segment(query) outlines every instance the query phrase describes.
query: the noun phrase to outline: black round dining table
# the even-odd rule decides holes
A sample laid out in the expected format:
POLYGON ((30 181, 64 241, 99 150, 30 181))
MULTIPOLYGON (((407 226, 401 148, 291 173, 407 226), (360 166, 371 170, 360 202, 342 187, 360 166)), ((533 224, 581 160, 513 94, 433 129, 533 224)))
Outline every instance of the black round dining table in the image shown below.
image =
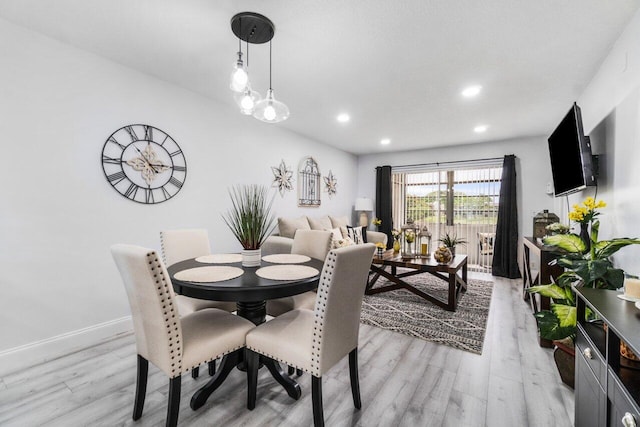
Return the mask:
MULTIPOLYGON (((168 267, 168 270, 175 293, 194 298, 218 301, 229 301, 236 302, 238 315, 251 321, 257 325, 263 323, 266 318, 266 300, 275 299, 299 294, 318 288, 319 275, 303 279, 293 280, 273 280, 260 277, 255 273, 259 268, 274 265, 284 265, 279 263, 270 263, 263 260, 259 267, 243 267, 240 262, 232 263, 204 263, 198 261, 194 258, 176 263, 168 267), (182 271, 205 266, 231 266, 240 268, 244 271, 241 276, 228 280, 213 282, 192 282, 176 279, 174 275, 182 271)), ((294 264, 312 267, 321 272, 323 265, 323 261, 311 258, 308 262, 294 264)))
MULTIPOLYGON (((255 273, 259 268, 282 264, 270 263, 262 260, 260 266, 254 267, 243 267, 240 262, 232 263, 204 263, 198 261, 194 258, 176 263, 168 267, 168 271, 175 293, 194 298, 219 301, 236 301, 237 315, 247 319, 257 325, 266 322, 266 300, 281 298, 300 294, 317 288, 321 271, 323 267, 323 262, 312 258, 306 262, 294 264, 312 267, 318 270, 318 274, 309 278, 293 280, 275 280, 262 278, 255 273), (175 274, 190 269, 207 266, 231 266, 241 268, 243 272, 242 276, 232 279, 213 282, 193 282, 176 279, 175 274)), ((228 355, 223 357, 218 370, 208 383, 197 391, 192 397, 190 405, 194 410, 202 406, 208 398, 224 381, 234 367, 243 365, 243 360, 228 355)), ((285 389, 290 397, 297 400, 301 395, 300 385, 285 373, 276 361, 262 356, 259 362, 267 367, 271 374, 285 389)))

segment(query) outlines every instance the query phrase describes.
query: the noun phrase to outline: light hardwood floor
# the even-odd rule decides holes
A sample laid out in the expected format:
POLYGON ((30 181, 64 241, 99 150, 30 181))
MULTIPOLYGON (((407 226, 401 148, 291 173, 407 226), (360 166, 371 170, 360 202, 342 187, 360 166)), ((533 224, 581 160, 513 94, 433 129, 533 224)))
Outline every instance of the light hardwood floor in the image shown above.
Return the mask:
MULTIPOLYGON (((362 410, 355 410, 351 399, 347 359, 343 360, 323 378, 324 411, 326 426, 573 426, 573 391, 562 384, 553 364, 551 350, 538 347, 534 319, 527 304, 521 300, 520 282, 496 278, 482 356, 477 355, 368 326, 361 326, 359 360, 362 410)), ((124 425, 147 426, 164 425, 169 380, 157 369, 150 364, 147 396, 142 419, 134 423, 131 419, 134 391, 136 360, 134 338, 129 334, 53 361, 0 378, 0 425, 7 426, 105 426, 124 425)), ((209 379, 204 366, 200 378, 194 380, 188 375, 183 376, 179 424, 194 426, 311 426, 312 418, 309 374, 299 377, 303 397, 294 402, 264 369, 260 371, 257 406, 252 412, 246 409, 246 378, 244 372, 234 371, 201 409, 194 412, 189 408, 189 401, 194 391, 209 379)))

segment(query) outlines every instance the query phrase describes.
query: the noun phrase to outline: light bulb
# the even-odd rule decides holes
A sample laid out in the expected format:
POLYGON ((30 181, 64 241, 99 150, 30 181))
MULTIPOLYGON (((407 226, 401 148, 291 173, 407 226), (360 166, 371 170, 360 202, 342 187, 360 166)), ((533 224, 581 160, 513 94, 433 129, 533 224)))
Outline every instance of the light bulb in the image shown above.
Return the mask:
POLYGON ((241 104, 241 108, 245 110, 253 110, 253 109, 255 105, 253 99, 250 95, 245 93, 246 94, 242 97, 241 104))
POLYGON ((271 121, 275 119, 276 115, 276 114, 275 110, 272 105, 268 105, 265 109, 264 114, 264 118, 267 120, 271 121))
POLYGON ((248 81, 248 74, 244 66, 242 59, 242 53, 238 51, 238 59, 231 74, 231 78, 230 87, 232 91, 239 92, 243 92, 247 85, 248 81))

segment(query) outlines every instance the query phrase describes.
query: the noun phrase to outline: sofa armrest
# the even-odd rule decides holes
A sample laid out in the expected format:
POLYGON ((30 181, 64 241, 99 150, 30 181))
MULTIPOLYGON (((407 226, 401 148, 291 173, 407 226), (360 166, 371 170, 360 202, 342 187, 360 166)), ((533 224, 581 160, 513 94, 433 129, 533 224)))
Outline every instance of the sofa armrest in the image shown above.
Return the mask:
POLYGON ((375 244, 375 243, 382 242, 385 246, 387 245, 388 237, 385 233, 375 231, 371 231, 367 230, 367 242, 375 244))
POLYGON ((272 254, 285 253, 291 253, 293 239, 276 235, 272 235, 268 236, 261 247, 261 255, 263 256, 272 254))

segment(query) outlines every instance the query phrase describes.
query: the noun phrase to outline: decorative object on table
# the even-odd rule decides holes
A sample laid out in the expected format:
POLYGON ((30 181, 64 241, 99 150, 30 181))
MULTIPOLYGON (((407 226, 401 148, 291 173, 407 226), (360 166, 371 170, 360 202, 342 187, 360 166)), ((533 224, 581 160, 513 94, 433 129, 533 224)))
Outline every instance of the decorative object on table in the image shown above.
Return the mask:
POLYGON ((551 213, 546 209, 534 216, 533 221, 533 238, 542 238, 548 234, 546 228, 549 225, 559 222, 559 217, 553 213, 551 213))
POLYGON ((359 219, 359 225, 363 227, 368 227, 369 224, 368 213, 369 212, 373 211, 373 201, 369 198, 364 197, 360 197, 356 199, 354 210, 360 212, 359 219))
POLYGON ((233 186, 229 191, 233 207, 223 217, 224 221, 244 248, 242 252, 242 265, 248 267, 254 267, 261 265, 261 254, 260 247, 275 226, 275 219, 271 213, 273 197, 269 201, 267 196, 268 190, 266 186, 252 185, 233 186))
POLYGON ((410 259, 415 257, 418 254, 417 247, 416 237, 419 231, 419 227, 414 223, 413 219, 407 219, 407 223, 401 227, 401 234, 403 243, 402 246, 402 258, 410 259))
MULTIPOLYGON (((493 286, 493 282, 469 279, 468 290, 459 297, 456 311, 446 311, 435 305, 427 303, 419 296, 401 289, 374 295, 365 295, 362 308, 361 323, 368 325, 401 333, 409 336, 471 352, 481 355, 493 286)), ((423 274, 404 278, 411 285, 424 292, 436 296, 440 299, 447 300, 447 287, 437 278, 428 274, 423 274)), ((390 285, 393 283, 381 277, 380 280, 383 285, 390 285)), ((398 268, 403 272, 408 270, 398 268)))
POLYGON ((396 229, 392 229, 391 233, 394 241, 393 242, 393 247, 394 253, 399 253, 401 249, 401 242, 400 244, 401 233, 400 231, 396 229))
POLYGON ((104 144, 102 151, 102 168, 109 184, 119 193, 128 199, 142 204, 155 204, 163 202, 175 196, 180 190, 185 182, 187 169, 185 157, 181 149, 174 139, 165 132, 153 126, 141 124, 133 124, 122 127, 111 134, 104 144))
POLYGON ((430 258, 431 239, 432 235, 428 230, 427 226, 423 226, 418 235, 418 245, 420 249, 420 258, 430 258))
POLYGON ((386 249, 386 245, 385 244, 381 242, 377 242, 375 245, 377 249, 377 255, 378 257, 382 257, 386 249))
POLYGON ((438 263, 442 264, 446 264, 450 262, 453 258, 450 248, 447 247, 442 245, 437 248, 434 252, 434 258, 438 263))
POLYGON ((456 252, 456 245, 466 245, 467 241, 463 238, 459 238, 456 234, 449 234, 447 231, 444 236, 439 239, 440 242, 450 250, 452 256, 455 256, 456 252))
POLYGON ((288 168, 283 159, 280 164, 278 167, 271 167, 274 177, 272 187, 277 188, 281 196, 284 197, 284 195, 287 191, 291 191, 293 188, 293 174, 292 170, 288 168))
MULTIPOLYGON (((528 291, 552 298, 551 310, 543 310, 535 313, 541 337, 552 340, 561 340, 567 338, 575 341, 576 329, 576 305, 575 294, 571 286, 614 290, 620 288, 624 281, 624 271, 615 267, 610 257, 623 247, 634 244, 640 244, 640 239, 632 238, 615 238, 608 240, 598 240, 600 221, 596 218, 601 214, 597 209, 606 207, 606 203, 589 197, 580 205, 575 205, 569 215, 569 219, 579 224, 582 231, 587 229, 585 237, 573 233, 545 236, 542 243, 553 248, 557 264, 566 270, 557 278, 555 283, 530 287, 528 291)), ((593 320, 593 313, 589 312, 589 320, 593 320)))
POLYGON ((235 15, 231 20, 231 29, 238 39, 239 50, 238 58, 231 76, 230 89, 236 93, 234 97, 242 114, 251 115, 258 120, 269 123, 276 123, 286 120, 290 113, 288 107, 283 103, 275 99, 271 81, 272 73, 272 39, 275 33, 275 26, 268 18, 260 14, 252 12, 243 12, 235 15), (269 42, 269 87, 266 97, 262 100, 259 93, 252 90, 247 69, 244 65, 241 41, 246 41, 247 61, 248 67, 249 61, 249 44, 261 44, 269 42))
POLYGON ((569 233, 569 227, 559 222, 555 222, 545 227, 546 233, 546 235, 565 234, 569 233))
POLYGON ((321 205, 320 194, 321 177, 317 163, 313 158, 309 156, 302 159, 299 166, 298 179, 298 206, 303 207, 317 207, 321 205))
POLYGON ((376 217, 372 219, 371 224, 377 228, 378 232, 382 224, 382 220, 376 217))
POLYGON ((334 176, 331 170, 329 170, 329 172, 327 176, 323 178, 325 184, 325 188, 328 194, 329 198, 332 198, 337 192, 337 184, 338 186, 337 180, 334 176))

